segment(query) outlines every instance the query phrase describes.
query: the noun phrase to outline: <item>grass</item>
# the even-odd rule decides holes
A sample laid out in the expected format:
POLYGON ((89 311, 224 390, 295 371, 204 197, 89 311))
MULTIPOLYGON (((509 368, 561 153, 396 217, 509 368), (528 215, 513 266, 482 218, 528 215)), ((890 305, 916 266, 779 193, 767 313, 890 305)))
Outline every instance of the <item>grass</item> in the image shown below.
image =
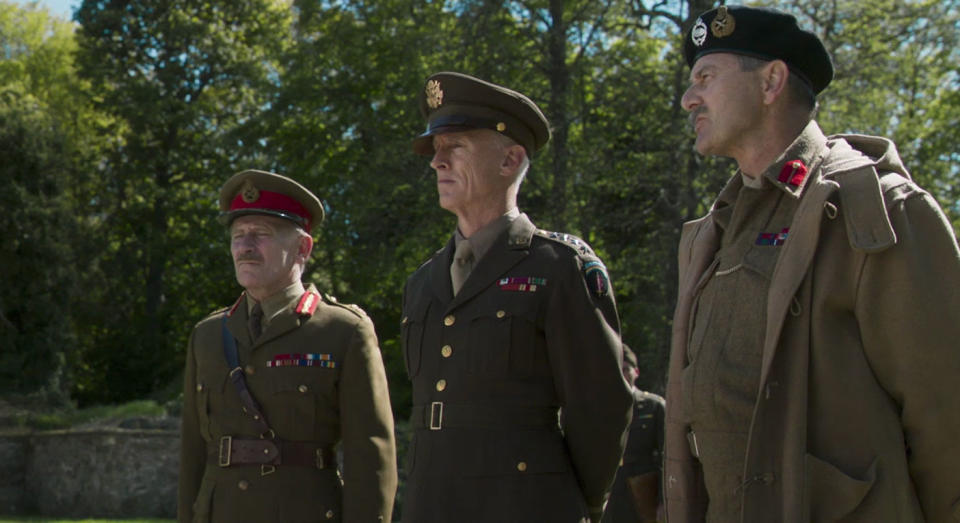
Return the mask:
MULTIPOLYGON (((159 417, 165 415, 166 409, 155 401, 151 400, 140 400, 119 405, 97 406, 82 409, 70 408, 62 408, 46 412, 21 412, 15 416, 15 426, 37 430, 51 430, 62 429, 103 420, 128 418, 133 417, 159 417)), ((8 520, 0 519, 0 523, 8 520)), ((95 521, 93 520, 77 520, 81 521, 95 521)), ((146 522, 151 520, 142 520, 146 522)))

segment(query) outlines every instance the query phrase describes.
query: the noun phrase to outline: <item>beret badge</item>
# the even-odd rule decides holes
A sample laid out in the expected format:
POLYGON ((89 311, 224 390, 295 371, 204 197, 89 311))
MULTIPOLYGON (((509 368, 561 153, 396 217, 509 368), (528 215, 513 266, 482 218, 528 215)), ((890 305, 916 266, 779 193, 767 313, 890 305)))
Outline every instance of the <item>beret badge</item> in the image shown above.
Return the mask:
POLYGON ((252 181, 248 179, 243 185, 241 189, 241 196, 244 202, 248 203, 252 203, 257 201, 260 196, 260 191, 253 185, 252 181))
POLYGON ((704 43, 706 39, 707 33, 707 28, 702 18, 698 18, 691 32, 691 38, 693 42, 697 47, 701 47, 704 43))
POLYGON ((720 6, 714 19, 711 23, 711 32, 715 37, 720 38, 730 36, 734 32, 736 23, 735 19, 728 11, 727 6, 720 6))
POLYGON ((441 88, 439 81, 435 80, 431 80, 427 82, 425 89, 426 99, 427 105, 432 109, 438 108, 442 103, 444 93, 441 88))

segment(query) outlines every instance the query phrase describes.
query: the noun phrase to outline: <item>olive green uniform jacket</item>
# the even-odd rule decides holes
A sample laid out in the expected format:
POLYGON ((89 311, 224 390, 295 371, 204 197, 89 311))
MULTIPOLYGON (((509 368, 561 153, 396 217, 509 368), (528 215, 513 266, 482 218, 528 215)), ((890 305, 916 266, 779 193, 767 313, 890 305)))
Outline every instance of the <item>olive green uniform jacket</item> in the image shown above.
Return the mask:
POLYGON ((336 467, 278 466, 274 472, 263 476, 258 465, 219 467, 217 450, 222 436, 256 438, 260 435, 250 413, 244 413, 238 392, 229 378, 222 343, 222 319, 226 311, 216 312, 199 323, 191 335, 186 362, 179 487, 178 514, 180 521, 251 522, 303 522, 324 521, 367 522, 390 521, 397 480, 392 416, 386 379, 373 324, 358 307, 338 304, 309 287, 317 308, 297 314, 297 299, 271 320, 255 343, 251 342, 247 327, 247 309, 244 296, 234 307, 225 325, 237 342, 240 364, 245 368, 247 384, 277 436, 283 440, 313 442, 330 448, 342 441, 343 471, 342 482, 336 467), (275 361, 289 361, 305 353, 329 358, 320 366, 276 366, 275 361))
MULTIPOLYGON (((960 518, 960 408, 960 254, 952 228, 934 200, 911 181, 892 143, 882 138, 848 135, 827 138, 816 128, 821 141, 807 177, 794 193, 801 201, 778 259, 769 288, 761 374, 742 475, 742 521, 948 522, 960 518)), ((695 297, 707 277, 720 239, 711 215, 684 225, 679 251, 680 277, 668 379, 665 484, 668 520, 672 523, 703 521, 707 500, 698 463, 688 442, 682 402, 682 384, 695 297)), ((738 173, 724 190, 739 190, 742 182, 738 173)))
MULTIPOLYGON (((659 478, 662 473, 662 456, 664 433, 665 401, 661 396, 634 388, 633 393, 634 397, 633 416, 623 457, 612 487, 610 498, 603 515, 602 523, 636 523, 641 521, 637 506, 628 478, 647 475, 653 478, 659 478)), ((649 485, 651 489, 645 497, 651 504, 648 509, 654 513, 662 498, 659 482, 649 485)))
POLYGON ((405 288, 402 331, 405 362, 413 387, 413 433, 406 462, 408 477, 403 504, 403 521, 409 523, 460 522, 585 522, 591 505, 597 518, 620 461, 631 413, 632 397, 620 370, 622 351, 613 293, 598 260, 586 244, 570 236, 539 231, 524 214, 512 222, 475 266, 456 298, 452 293, 449 270, 454 250, 453 239, 410 277, 405 288))

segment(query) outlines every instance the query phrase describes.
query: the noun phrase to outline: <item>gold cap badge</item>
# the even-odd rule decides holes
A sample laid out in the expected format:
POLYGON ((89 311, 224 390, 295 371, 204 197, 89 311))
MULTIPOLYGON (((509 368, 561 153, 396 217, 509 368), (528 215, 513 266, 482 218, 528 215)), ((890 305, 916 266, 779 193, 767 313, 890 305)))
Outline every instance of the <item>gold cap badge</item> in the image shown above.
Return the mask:
POLYGON ((502 122, 498 122, 496 126, 496 130, 500 132, 504 132, 506 129, 506 124, 502 122))
POLYGON ((711 33, 718 38, 729 36, 735 31, 735 18, 728 12, 727 6, 720 6, 714 19, 711 24, 711 33))
POLYGON ((248 179, 244 183, 241 189, 241 195, 244 202, 248 203, 252 203, 257 201, 260 195, 260 191, 253 185, 252 181, 248 179))
POLYGON ((432 109, 438 108, 442 103, 444 93, 441 88, 439 81, 435 80, 431 80, 427 82, 425 90, 427 105, 432 109))

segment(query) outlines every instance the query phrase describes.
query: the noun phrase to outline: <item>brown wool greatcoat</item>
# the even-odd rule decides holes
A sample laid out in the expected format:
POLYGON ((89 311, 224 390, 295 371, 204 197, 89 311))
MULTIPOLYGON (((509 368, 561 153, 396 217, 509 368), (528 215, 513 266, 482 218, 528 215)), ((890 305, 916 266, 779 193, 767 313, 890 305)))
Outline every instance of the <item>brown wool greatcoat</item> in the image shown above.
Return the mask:
MULTIPOLYGON (((770 283, 760 382, 746 452, 741 491, 744 522, 856 521, 943 522, 960 520, 960 344, 960 254, 952 228, 933 199, 911 181, 892 143, 882 138, 849 135, 826 138, 821 135, 821 154, 796 197, 802 198, 770 283)), ((672 523, 703 521, 707 500, 698 463, 688 444, 680 378, 685 366, 694 299, 721 238, 711 215, 684 225, 679 251, 680 275, 668 380, 665 482, 668 520, 672 523)), ((738 174, 729 184, 742 184, 738 174)))
POLYGON ((453 239, 414 273, 406 284, 403 307, 403 350, 413 389, 413 434, 407 458, 408 479, 403 502, 403 519, 406 523, 537 522, 564 523, 586 521, 588 505, 600 507, 618 468, 633 401, 621 371, 622 350, 612 288, 601 296, 589 287, 585 278, 585 264, 599 261, 585 244, 569 237, 538 231, 524 214, 512 222, 475 266, 456 298, 452 293, 449 269, 454 250, 453 239), (531 282, 536 288, 510 287, 510 277, 531 282), (562 407, 562 420, 558 425, 557 409, 562 407))
POLYGON ((257 465, 220 467, 215 450, 222 436, 258 438, 257 424, 242 409, 241 399, 229 378, 222 345, 221 322, 224 311, 217 312, 200 322, 192 333, 187 355, 184 395, 178 514, 180 522, 363 522, 390 521, 397 480, 392 416, 386 378, 373 324, 358 307, 336 303, 310 287, 307 291, 320 300, 313 313, 296 313, 297 299, 271 320, 254 344, 248 335, 246 298, 240 299, 226 325, 237 342, 240 363, 245 369, 248 386, 278 437, 289 441, 314 442, 330 448, 341 441, 343 460, 342 482, 335 465, 321 470, 314 467, 282 465, 266 476, 257 465), (276 356, 297 353, 329 354, 334 366, 267 366, 276 356))

